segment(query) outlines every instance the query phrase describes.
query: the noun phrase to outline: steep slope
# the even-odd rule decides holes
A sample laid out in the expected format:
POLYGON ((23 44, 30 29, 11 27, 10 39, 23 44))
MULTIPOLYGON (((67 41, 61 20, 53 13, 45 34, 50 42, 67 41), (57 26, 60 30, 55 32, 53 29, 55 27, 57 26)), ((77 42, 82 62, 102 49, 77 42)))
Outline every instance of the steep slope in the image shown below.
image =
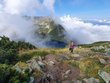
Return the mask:
POLYGON ((64 32, 65 31, 62 25, 56 23, 52 18, 48 17, 35 17, 34 20, 34 25, 38 26, 39 27, 35 32, 36 35, 37 33, 40 37, 41 38, 47 40, 46 45, 50 46, 51 47, 55 47, 53 46, 60 47, 64 47, 66 44, 64 32))

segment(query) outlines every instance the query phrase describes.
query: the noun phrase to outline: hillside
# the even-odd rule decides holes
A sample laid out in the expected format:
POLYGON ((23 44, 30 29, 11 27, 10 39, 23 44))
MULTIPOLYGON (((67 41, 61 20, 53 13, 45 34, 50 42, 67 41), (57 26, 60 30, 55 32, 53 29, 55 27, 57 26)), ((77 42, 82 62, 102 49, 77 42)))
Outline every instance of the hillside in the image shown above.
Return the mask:
POLYGON ((33 21, 35 26, 40 28, 36 29, 35 34, 37 34, 41 39, 46 40, 46 43, 45 43, 49 48, 49 46, 52 47, 65 47, 65 46, 67 42, 65 39, 64 31, 65 31, 62 25, 61 25, 57 23, 50 17, 34 17, 34 20, 33 21))
MULTIPOLYGON (((38 48, 36 49, 35 47, 29 49, 28 46, 24 48, 25 42, 23 46, 24 47, 20 46, 24 49, 20 49, 15 52, 10 50, 13 49, 13 45, 10 45, 11 43, 10 39, 4 38, 7 39, 9 43, 8 44, 6 43, 0 44, 4 46, 7 46, 7 44, 9 48, 7 50, 5 47, 1 47, 0 56, 0 61, 3 60, 5 61, 0 62, 0 83, 43 83, 109 83, 110 79, 110 42, 97 42, 92 44, 86 45, 81 45, 77 46, 74 50, 74 53, 70 53, 68 50, 68 48, 54 48, 56 49, 48 48, 43 48, 45 49, 38 48), (9 57, 13 57, 12 59, 9 57), (7 52, 5 51, 8 50, 7 52)), ((15 47, 20 47, 18 46, 14 45, 14 49, 18 49, 15 47)), ((15 42, 13 41, 12 41, 13 43, 15 42)))

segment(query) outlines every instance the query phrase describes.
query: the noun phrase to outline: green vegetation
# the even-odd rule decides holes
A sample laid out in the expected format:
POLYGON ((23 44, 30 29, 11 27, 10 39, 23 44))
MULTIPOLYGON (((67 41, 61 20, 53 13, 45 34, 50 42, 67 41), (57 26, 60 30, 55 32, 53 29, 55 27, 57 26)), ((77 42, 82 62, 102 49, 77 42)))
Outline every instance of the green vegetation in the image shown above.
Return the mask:
MULTIPOLYGON (((2 36, 4 37, 0 37, 0 83, 27 83, 30 81, 30 77, 32 76, 36 79, 41 78, 43 74, 42 70, 41 72, 39 66, 40 63, 41 64, 40 67, 45 68, 42 66, 48 66, 49 64, 51 65, 54 63, 54 57, 56 61, 57 62, 59 62, 55 65, 60 64, 60 67, 58 68, 62 67, 62 69, 66 69, 64 72, 70 69, 70 70, 74 71, 76 68, 77 72, 80 71, 81 77, 79 74, 78 79, 83 80, 81 79, 86 78, 93 77, 99 79, 101 83, 105 83, 104 82, 100 76, 98 75, 98 71, 101 70, 103 70, 110 74, 110 64, 109 66, 110 57, 108 56, 104 56, 104 53, 106 53, 106 49, 108 49, 110 45, 110 42, 99 42, 87 45, 80 45, 76 48, 74 50, 74 54, 69 53, 68 48, 53 48, 55 49, 49 48, 37 48, 29 43, 18 41, 19 42, 11 41, 8 37, 2 36), (48 59, 43 62, 41 61, 38 60, 42 58, 43 58, 44 60, 46 55, 50 55, 47 57, 50 57, 50 60, 53 60, 53 61, 48 61, 48 59), (105 60, 106 63, 109 63, 107 64, 103 64, 103 60, 105 60), (31 70, 28 69, 32 67, 34 68, 31 70), (101 64, 100 59, 103 59, 101 64), (37 66, 34 66, 35 65, 37 66), (39 61, 39 63, 38 62, 39 61)), ((43 70, 45 70, 44 74, 45 73, 47 73, 45 69, 43 70)))
POLYGON ((28 83, 30 78, 30 73, 29 75, 28 71, 25 71, 25 73, 20 73, 18 72, 10 66, 5 64, 0 64, 0 83, 28 83))
POLYGON ((18 42, 12 41, 7 37, 3 36, 4 37, 0 37, 0 83, 28 83, 30 78, 30 76, 28 72, 29 71, 25 71, 25 73, 22 73, 18 72, 13 68, 12 67, 13 65, 19 61, 20 61, 21 58, 19 56, 19 51, 33 49, 37 48, 36 47, 28 43, 23 42, 19 41, 18 42))

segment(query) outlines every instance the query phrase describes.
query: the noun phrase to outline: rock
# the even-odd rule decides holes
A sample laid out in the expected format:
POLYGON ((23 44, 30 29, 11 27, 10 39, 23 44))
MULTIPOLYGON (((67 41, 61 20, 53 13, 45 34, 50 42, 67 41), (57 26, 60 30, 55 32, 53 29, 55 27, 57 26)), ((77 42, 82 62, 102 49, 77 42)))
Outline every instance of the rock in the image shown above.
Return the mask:
POLYGON ((12 67, 15 69, 17 69, 15 70, 21 73, 25 73, 25 70, 28 69, 29 69, 27 64, 23 62, 19 62, 14 66, 12 67))
POLYGON ((32 59, 29 63, 28 61, 28 65, 31 69, 32 67, 32 70, 37 69, 40 71, 42 71, 42 69, 38 63, 37 63, 35 59, 32 59))
POLYGON ((98 73, 99 76, 107 83, 109 83, 110 81, 110 74, 107 73, 107 72, 99 70, 98 73))
POLYGON ((87 78, 83 79, 83 82, 86 83, 99 83, 99 79, 96 79, 92 77, 88 79, 87 78))
POLYGON ((35 83, 54 83, 50 81, 54 78, 49 74, 46 74, 44 73, 43 77, 39 80, 40 81, 35 83))
POLYGON ((81 81, 77 80, 75 81, 71 82, 73 83, 83 83, 81 81))
POLYGON ((68 70, 64 73, 67 75, 72 71, 70 70, 68 70))
POLYGON ((38 62, 39 66, 42 68, 46 67, 45 66, 45 64, 43 62, 39 61, 38 62))
POLYGON ((63 75, 63 76, 65 79, 69 77, 68 76, 71 72, 71 70, 67 70, 63 75))
POLYGON ((50 61, 49 60, 48 65, 52 66, 56 64, 52 61, 50 61))
POLYGON ((107 64, 107 62, 103 59, 99 59, 100 63, 103 64, 107 64))
POLYGON ((69 60, 70 58, 66 55, 60 55, 59 58, 61 61, 64 60, 69 60))
POLYGON ((48 74, 47 73, 47 78, 54 79, 52 75, 48 74))
POLYGON ((78 54, 72 54, 71 57, 80 57, 80 55, 78 54))
POLYGON ((18 65, 15 65, 14 67, 16 70, 17 71, 21 73, 22 71, 18 65))
POLYGON ((41 56, 38 57, 40 62, 41 60, 42 62, 42 57, 41 56))
POLYGON ((64 78, 67 79, 69 77, 66 75, 64 75, 64 78))
POLYGON ((70 83, 70 81, 66 80, 61 83, 70 83))
POLYGON ((30 77, 30 79, 29 83, 34 83, 34 77, 30 77))
POLYGON ((105 55, 110 56, 110 49, 106 49, 106 51, 105 55))

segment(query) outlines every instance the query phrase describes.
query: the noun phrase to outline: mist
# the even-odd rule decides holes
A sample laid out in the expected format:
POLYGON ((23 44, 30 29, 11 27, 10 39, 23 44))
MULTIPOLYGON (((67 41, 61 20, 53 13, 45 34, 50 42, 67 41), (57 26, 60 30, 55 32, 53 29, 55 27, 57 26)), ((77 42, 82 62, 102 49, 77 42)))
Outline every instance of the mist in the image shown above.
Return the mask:
POLYGON ((54 12, 53 5, 54 7, 54 2, 56 1, 52 0, 50 1, 46 0, 42 0, 44 1, 42 2, 39 0, 2 0, 0 4, 0 36, 4 36, 3 35, 8 37, 12 40, 19 41, 17 40, 21 40, 24 41, 29 42, 34 45, 38 47, 45 47, 45 46, 44 42, 47 40, 42 40, 39 36, 34 34, 35 30, 37 30, 39 27, 36 25, 35 27, 33 23, 33 18, 35 17, 37 13, 44 11, 47 12, 47 11, 51 13, 54 12), (32 18, 28 19, 27 19, 23 16, 28 16, 32 18), (47 3, 51 4, 48 7, 47 3))
POLYGON ((47 41, 43 39, 42 39, 37 35, 34 34, 35 31, 39 28, 36 24, 36 26, 33 25, 33 17, 35 17, 38 13, 49 12, 49 16, 50 15, 54 16, 52 17, 55 21, 56 23, 60 24, 64 27, 65 31, 65 36, 66 40, 70 41, 72 40, 78 43, 79 44, 86 44, 95 42, 100 41, 110 41, 110 21, 104 20, 91 21, 87 21, 80 19, 76 17, 66 16, 61 16, 60 18, 58 17, 56 18, 54 14, 55 13, 54 8, 55 0, 42 0, 44 1, 38 0, 2 0, 0 4, 0 36, 2 36, 4 35, 8 37, 12 40, 18 41, 20 40, 28 42, 38 47, 46 47, 45 42, 47 41), (23 16, 30 16, 31 18, 32 19, 27 19, 23 16))

